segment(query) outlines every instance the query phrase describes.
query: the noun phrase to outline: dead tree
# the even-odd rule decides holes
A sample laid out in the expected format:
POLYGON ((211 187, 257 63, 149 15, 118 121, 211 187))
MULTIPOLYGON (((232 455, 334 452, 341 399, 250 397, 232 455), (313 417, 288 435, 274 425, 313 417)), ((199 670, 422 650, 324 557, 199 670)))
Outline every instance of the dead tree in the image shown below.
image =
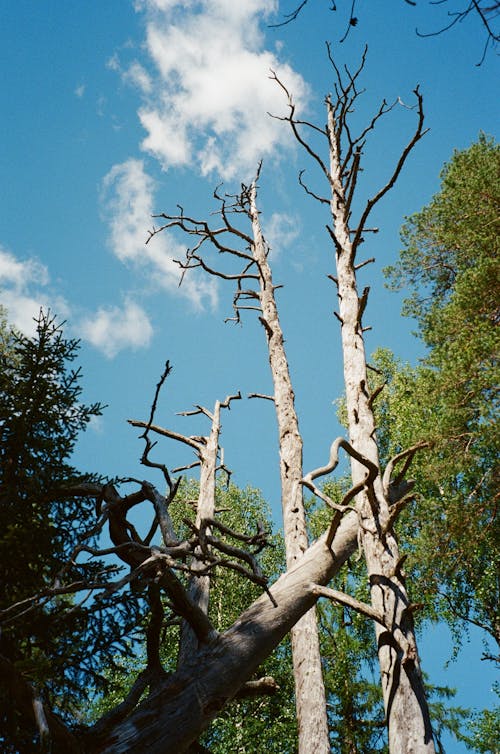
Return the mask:
POLYGON ((144 600, 146 663, 123 700, 93 725, 85 727, 77 719, 72 726, 45 703, 42 689, 36 688, 15 666, 1 658, 2 683, 7 684, 20 712, 29 719, 53 754, 141 752, 176 754, 188 750, 224 706, 237 696, 271 693, 275 689, 272 679, 254 677, 258 667, 317 600, 316 585, 326 585, 356 547, 358 522, 355 514, 348 511, 333 540, 328 533, 306 550, 277 582, 269 588, 255 556, 266 543, 266 536, 256 521, 255 535, 245 535, 230 530, 218 521, 213 508, 212 486, 219 456, 220 409, 239 395, 216 404, 213 414, 198 406, 194 413, 208 414, 213 426, 209 437, 182 435, 153 423, 158 396, 170 368, 168 364, 158 385, 149 420, 131 422, 142 429, 145 447, 141 462, 162 472, 168 490, 163 495, 151 482, 127 479, 120 484, 135 485, 137 490, 122 495, 117 484, 88 483, 60 490, 61 498, 95 497, 97 518, 95 526, 83 536, 70 555, 71 565, 79 562, 83 573, 88 557, 115 556, 129 571, 118 578, 69 581, 64 567, 48 589, 1 612, 2 624, 70 593, 87 599, 90 592, 98 603, 100 594, 113 594, 130 589, 144 600), (187 539, 179 539, 172 523, 170 507, 178 493, 179 478, 174 478, 165 464, 151 460, 151 433, 177 441, 193 449, 201 466, 204 483, 199 498, 204 511, 200 511, 187 539), (240 615, 234 625, 220 635, 207 616, 207 576, 215 566, 234 569, 263 588, 263 595, 240 615), (176 672, 168 674, 161 664, 161 650, 164 627, 173 620, 182 620, 188 627, 176 672), (143 536, 129 519, 138 507, 151 506, 151 526, 143 536), (94 547, 90 541, 107 529, 110 547, 94 547), (161 533, 161 544, 151 544, 157 531, 161 533), (181 576, 189 577, 186 587, 181 576))
MULTIPOLYGON (((149 423, 135 420, 129 420, 130 425, 145 428, 146 449, 149 451, 151 444, 148 437, 150 431, 185 444, 193 449, 198 460, 193 463, 175 470, 179 472, 200 466, 199 493, 196 509, 196 519, 192 527, 194 534, 198 537, 199 543, 190 562, 191 577, 189 584, 188 594, 193 603, 207 615, 208 613, 210 586, 210 575, 206 560, 209 555, 209 543, 212 532, 209 524, 215 520, 216 510, 216 476, 218 471, 224 468, 223 463, 219 464, 219 439, 221 428, 220 414, 222 408, 229 408, 232 401, 241 398, 240 393, 226 397, 224 402, 217 400, 212 413, 202 406, 197 406, 194 410, 182 412, 183 416, 205 415, 211 422, 211 431, 207 437, 189 437, 152 424, 152 417, 149 423)), ((189 622, 185 620, 182 622, 179 652, 179 665, 199 648, 197 637, 189 622)), ((146 453, 142 461, 151 466, 146 453)))
MULTIPOLYGON (((48 708, 41 717, 47 724, 54 754, 123 754, 127 753, 178 754, 187 750, 225 706, 240 693, 245 694, 247 680, 253 693, 259 693, 259 684, 252 679, 258 668, 295 624, 317 601, 316 585, 326 585, 356 548, 358 522, 356 514, 350 512, 344 517, 332 543, 335 553, 326 544, 327 534, 310 546, 294 567, 286 572, 223 633, 219 634, 201 609, 192 601, 175 573, 176 568, 183 569, 182 561, 199 546, 197 538, 160 547, 152 546, 139 537, 126 517, 134 507, 148 500, 164 508, 166 499, 151 485, 144 483, 137 492, 122 497, 114 486, 87 485, 70 490, 74 496, 95 496, 104 508, 100 523, 105 520, 113 537, 113 547, 102 550, 87 549, 88 554, 116 554, 132 568, 130 574, 112 584, 87 583, 61 584, 33 598, 33 604, 53 599, 56 595, 153 584, 167 597, 171 610, 189 623, 197 638, 198 649, 180 664, 176 672, 169 675, 161 668, 160 654, 163 605, 150 606, 147 633, 147 666, 137 677, 130 691, 120 704, 87 729, 77 720, 73 727, 48 708)), ((36 699, 35 690, 12 665, 2 665, 2 677, 16 695, 19 710, 29 717, 36 699)), ((8 617, 15 617, 15 611, 30 609, 25 604, 13 606, 8 617)), ((260 576, 245 568, 250 578, 261 584, 260 576)), ((209 543, 215 548, 218 543, 213 537, 209 543)))
MULTIPOLYGON (((356 506, 360 521, 360 538, 363 547, 371 589, 371 607, 358 605, 357 609, 374 619, 384 700, 389 736, 389 750, 395 754, 435 752, 433 738, 420 669, 412 618, 412 607, 407 594, 399 549, 394 530, 395 519, 411 493, 409 484, 401 484, 403 476, 417 448, 410 448, 388 464, 384 472, 380 466, 373 406, 376 395, 371 389, 364 343, 363 317, 370 288, 358 293, 357 270, 367 263, 357 261, 357 254, 366 234, 377 231, 367 224, 373 208, 394 185, 410 152, 424 134, 422 97, 417 87, 415 91, 417 123, 414 134, 402 152, 391 175, 383 187, 367 201, 358 219, 353 222, 353 199, 357 186, 366 138, 381 118, 401 102, 388 105, 385 101, 363 131, 356 137, 351 130, 349 120, 360 95, 358 80, 365 63, 366 49, 359 69, 353 74, 347 70, 343 76, 328 50, 335 77, 335 97, 326 97, 327 121, 324 129, 298 118, 292 97, 283 84, 274 76, 287 96, 289 111, 284 120, 288 121, 296 138, 321 169, 329 190, 325 197, 306 186, 301 173, 300 180, 308 194, 329 207, 333 224, 328 230, 335 249, 336 275, 332 277, 337 288, 339 307, 337 315, 341 327, 346 403, 350 444, 371 466, 375 473, 369 484, 365 483, 366 466, 351 455, 353 489, 357 489, 356 506), (326 160, 309 139, 309 135, 319 133, 326 148, 326 160), (404 461, 402 473, 398 475, 391 495, 391 478, 396 462, 404 461)), ((337 596, 323 589, 317 592, 336 600, 337 596)), ((333 452, 327 471, 336 460, 333 452)), ((313 476, 320 476, 324 470, 318 470, 313 476)), ((312 476, 308 481, 314 489, 312 476)))
MULTIPOLYGON (((308 547, 308 540, 302 488, 303 470, 302 460, 303 444, 294 403, 294 394, 284 344, 284 338, 279 318, 271 269, 268 260, 269 248, 263 235, 257 205, 257 183, 260 167, 255 181, 249 186, 243 186, 240 195, 222 196, 216 191, 215 196, 220 204, 220 224, 214 228, 206 222, 185 215, 182 209, 178 215, 161 214, 165 223, 151 232, 150 238, 166 229, 179 228, 187 235, 196 237, 197 241, 180 263, 184 271, 199 267, 212 275, 237 282, 233 303, 235 315, 233 320, 240 323, 242 311, 256 311, 265 333, 274 388, 274 396, 269 396, 274 403, 278 428, 282 510, 287 567, 292 568, 308 547), (220 266, 210 266, 203 248, 208 245, 237 265, 236 272, 225 272, 220 266), (237 222, 239 214, 243 216, 249 228, 237 222)), ((291 635, 300 754, 305 754, 311 751, 328 754, 330 748, 316 614, 313 608, 292 628, 291 635)))
MULTIPOLYGON (((231 400, 216 405, 213 414, 198 406, 195 411, 209 417, 213 427, 208 437, 182 435, 153 423, 159 392, 169 372, 169 363, 158 385, 148 422, 132 422, 144 429, 143 464, 161 470, 167 489, 164 495, 150 482, 130 479, 118 484, 89 483, 61 491, 61 498, 95 497, 97 522, 71 553, 72 565, 79 561, 84 574, 86 557, 114 556, 129 569, 122 577, 70 582, 64 568, 48 589, 3 611, 0 620, 5 623, 64 594, 98 594, 134 589, 143 599, 147 661, 124 700, 92 726, 72 725, 44 705, 43 694, 17 668, 0 658, 2 673, 23 714, 32 715, 42 740, 55 752, 176 754, 187 751, 224 707, 240 693, 266 691, 266 681, 253 678, 259 667, 288 632, 302 624, 321 595, 360 611, 375 621, 391 752, 401 754, 429 754, 434 751, 412 623, 412 606, 408 599, 393 525, 412 488, 403 478, 417 447, 402 452, 381 470, 372 408, 377 392, 371 391, 363 342, 363 316, 369 292, 357 293, 356 270, 365 263, 355 261, 372 208, 393 186, 413 146, 423 134, 422 99, 416 89, 418 126, 386 185, 368 202, 357 223, 351 224, 351 209, 366 135, 390 108, 384 103, 360 137, 353 137, 348 127, 348 115, 358 97, 357 80, 363 66, 344 83, 332 60, 337 79, 335 100, 327 99, 328 125, 323 129, 297 119, 290 95, 288 121, 298 139, 321 168, 329 187, 328 198, 305 189, 330 208, 334 225, 329 231, 335 247, 346 391, 350 441, 339 437, 332 445, 328 464, 302 476, 302 448, 270 271, 267 246, 262 235, 256 203, 257 179, 237 195, 219 196, 219 224, 215 227, 189 217, 181 209, 177 215, 164 215, 166 227, 176 226, 197 240, 181 264, 186 272, 195 266, 235 283, 234 309, 236 321, 245 309, 257 310, 266 333, 274 385, 274 400, 278 423, 285 534, 288 538, 287 571, 269 587, 255 556, 265 544, 265 534, 257 526, 253 536, 227 530, 213 514, 213 485, 219 457, 220 409, 231 400), (178 538, 169 510, 178 493, 179 481, 164 463, 152 462, 150 433, 180 442, 194 450, 203 473, 198 515, 186 538, 178 538), (208 577, 215 566, 234 569, 261 587, 264 593, 225 631, 220 634, 207 616, 208 577), (364 605, 327 585, 356 547, 359 538, 364 551, 370 580, 372 605, 364 605), (331 510, 331 521, 322 538, 307 547, 301 487, 308 486, 331 510), (350 456, 353 484, 339 506, 316 486, 315 480, 335 469, 340 448, 350 456), (168 675, 161 663, 162 630, 170 620, 184 621, 184 637, 177 670, 168 675), (145 536, 138 532, 129 518, 138 506, 150 506, 151 524, 145 536), (326 140, 327 162, 308 144, 303 134, 309 128, 326 140), (89 543, 106 530, 112 546, 97 548, 89 543), (210 244, 219 255, 216 266, 204 252, 210 244), (128 495, 120 491, 124 484, 136 486, 128 495), (233 269, 221 269, 222 259, 228 259, 233 269), (162 543, 151 544, 159 529, 162 543), (241 266, 234 272, 235 259, 241 266)), ((321 692, 305 702, 325 706, 321 692)), ((298 694, 315 694, 306 682, 298 694)), ((304 661, 314 666, 315 661, 302 648, 304 661)))

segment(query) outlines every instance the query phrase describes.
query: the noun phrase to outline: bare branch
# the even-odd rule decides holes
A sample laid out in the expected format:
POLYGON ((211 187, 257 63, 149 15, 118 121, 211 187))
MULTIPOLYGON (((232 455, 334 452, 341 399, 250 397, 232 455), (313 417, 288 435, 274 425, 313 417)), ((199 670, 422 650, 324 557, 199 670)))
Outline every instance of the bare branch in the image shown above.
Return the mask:
POLYGON ((325 597, 344 606, 349 607, 375 621, 385 627, 385 623, 383 617, 372 607, 340 591, 323 586, 313 585, 311 589, 313 594, 319 597, 325 597))
POLYGON ((383 616, 370 606, 342 592, 322 586, 316 585, 312 585, 312 593, 319 597, 323 596, 333 601, 355 610, 359 613, 373 620, 390 632, 393 638, 400 647, 403 653, 403 664, 413 661, 415 649, 405 635, 398 625, 388 626, 383 616))
POLYGON ((276 398, 272 395, 268 395, 259 393, 251 393, 246 396, 250 399, 257 398, 267 400, 274 402, 276 398))
POLYGON ((42 753, 50 751, 51 743, 51 737, 43 703, 39 695, 35 693, 33 697, 33 711, 40 738, 40 749, 42 753))
POLYGON ((341 39, 340 38, 340 43, 343 43, 347 38, 351 29, 357 25, 358 21, 357 17, 354 16, 354 13, 356 0, 352 0, 352 3, 348 22, 347 27, 345 33, 341 39))
POLYGON ((287 14, 284 14, 284 21, 274 24, 269 24, 270 28, 278 28, 283 26, 294 21, 305 6, 309 0, 302 0, 295 10, 291 13, 287 14))
POLYGON ((194 461, 193 463, 178 467, 172 469, 172 473, 179 473, 190 469, 195 468, 200 466, 200 461, 198 460, 199 461, 194 461))
POLYGON ((324 466, 310 472, 302 479, 302 484, 312 491, 315 495, 324 501, 328 506, 336 511, 329 528, 327 536, 327 547, 331 546, 343 515, 349 510, 348 504, 361 491, 370 487, 378 474, 378 467, 368 459, 360 454, 343 438, 339 437, 331 445, 329 462, 324 466), (340 505, 336 503, 314 484, 313 480, 332 472, 338 464, 338 451, 341 446, 348 454, 367 468, 367 474, 363 480, 353 485, 345 495, 340 505))
POLYGON ((401 460, 405 459, 405 463, 402 470, 394 482, 396 486, 400 484, 410 465, 417 451, 426 447, 429 447, 429 442, 422 441, 399 453, 389 460, 383 475, 383 485, 384 493, 387 497, 389 494, 389 487, 391 483, 391 477, 395 467, 401 460))
POLYGON ((148 429, 158 434, 185 444, 198 451, 200 448, 200 443, 198 438, 194 437, 187 437, 176 432, 154 425, 138 420, 130 420, 129 418, 128 423, 132 426, 142 428, 148 427, 148 429))
POLYGON ((295 117, 296 108, 291 94, 275 72, 271 70, 271 74, 269 78, 277 83, 286 95, 288 104, 289 112, 288 116, 280 117, 270 114, 273 118, 289 122, 296 139, 318 164, 329 182, 331 181, 329 170, 318 154, 302 136, 297 125, 304 125, 313 127, 315 131, 319 129, 303 121, 298 121, 295 117))
POLYGON ((271 696, 276 694, 279 689, 279 687, 274 678, 270 676, 266 676, 255 680, 248 681, 241 687, 236 696, 235 699, 249 698, 257 696, 271 696))
POLYGON ((373 208, 394 185, 397 180, 406 161, 410 153, 419 140, 423 137, 428 130, 423 128, 424 119, 423 100, 418 85, 414 91, 417 99, 418 122, 414 133, 407 145, 404 149, 390 178, 384 186, 379 190, 375 196, 368 201, 363 212, 357 228, 355 236, 352 243, 354 253, 359 243, 367 221, 370 214, 373 208))
POLYGON ((344 449, 349 455, 367 468, 367 476, 364 483, 367 485, 371 484, 378 473, 378 467, 371 461, 359 453, 348 441, 341 437, 339 437, 331 444, 329 460, 327 464, 308 473, 303 479, 303 484, 309 487, 313 480, 330 473, 335 469, 338 464, 338 452, 340 448, 344 449))
POLYGON ((306 193, 313 198, 319 202, 329 205, 329 199, 322 197, 318 195, 308 188, 308 187, 304 182, 302 177, 305 171, 301 170, 299 173, 298 179, 299 183, 306 193))
POLYGON ((173 545, 179 544, 178 540, 176 536, 168 509, 169 505, 176 495, 180 482, 180 477, 171 487, 168 499, 161 495, 152 484, 143 481, 143 485, 149 500, 153 503, 164 543, 167 547, 173 545))
POLYGON ((376 399, 386 386, 388 382, 384 382, 376 388, 373 391, 370 395, 368 401, 368 406, 371 410, 373 407, 373 405, 376 399))
POLYGON ((146 668, 140 672, 124 699, 115 707, 101 717, 89 730, 87 734, 90 738, 97 737, 111 727, 118 724, 128 716, 131 711, 135 708, 147 687, 152 680, 153 674, 149 668, 146 668))
MULTIPOLYGON (((375 262, 375 258, 373 257, 355 265, 355 269, 356 271, 367 265, 375 262)), ((372 229, 365 229, 364 233, 370 230, 375 233, 378 232, 378 228, 374 228, 372 229)))
POLYGON ((218 634, 208 617, 200 607, 190 598, 181 582, 169 569, 165 569, 162 574, 158 582, 167 592, 171 599, 177 613, 185 619, 190 625, 194 631, 200 643, 206 643, 215 638, 218 634))

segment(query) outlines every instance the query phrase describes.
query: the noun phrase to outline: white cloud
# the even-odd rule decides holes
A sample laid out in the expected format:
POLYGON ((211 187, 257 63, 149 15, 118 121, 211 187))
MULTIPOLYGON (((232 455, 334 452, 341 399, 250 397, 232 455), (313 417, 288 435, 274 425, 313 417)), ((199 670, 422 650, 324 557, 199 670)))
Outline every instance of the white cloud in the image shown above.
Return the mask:
POLYGON ((144 245, 146 238, 146 228, 152 213, 152 200, 154 188, 154 181, 145 173, 143 161, 131 159, 123 163, 115 165, 104 178, 102 184, 103 190, 102 197, 106 213, 109 217, 110 235, 111 246, 115 255, 122 261, 135 260, 144 250, 144 245))
MULTIPOLYGON (((72 315, 67 300, 51 288, 48 270, 44 265, 33 259, 19 260, 10 252, 0 246, 0 302, 7 312, 8 322, 27 335, 34 335, 36 328, 36 320, 41 308, 52 311, 57 317, 58 321, 69 319, 72 315)), ((96 313, 83 315, 80 322, 70 321, 69 325, 77 331, 80 336, 101 350, 108 358, 112 358, 120 351, 129 347, 135 349, 149 346, 153 333, 153 329, 145 311, 133 301, 128 298, 122 307, 100 307, 96 313)))
POLYGON ((0 285, 5 285, 12 286, 18 290, 37 280, 39 284, 43 286, 47 284, 49 279, 47 268, 36 260, 30 259, 23 261, 18 260, 12 253, 0 247, 0 285))
POLYGON ((81 98, 83 97, 86 89, 86 85, 82 83, 75 88, 74 93, 76 97, 81 98))
POLYGON ((149 346, 153 333, 153 329, 148 317, 144 310, 132 300, 127 300, 122 308, 116 306, 102 307, 93 315, 83 320, 80 325, 80 329, 84 338, 101 351, 106 357, 111 359, 122 350, 129 348, 135 350, 149 346))
MULTIPOLYGON (((159 160, 163 168, 184 165, 194 166, 205 175, 215 173, 226 179, 239 178, 246 179, 253 174, 260 159, 279 155, 285 146, 292 144, 289 131, 284 124, 269 117, 268 112, 282 113, 286 106, 282 91, 269 77, 272 68, 292 91, 298 104, 306 98, 306 85, 302 78, 289 64, 280 62, 277 53, 264 48, 264 38, 260 26, 277 8, 276 0, 200 0, 137 0, 136 8, 146 13, 146 50, 154 69, 149 73, 136 61, 121 72, 125 80, 132 80, 142 91, 143 103, 139 110, 139 117, 146 134, 141 147, 159 160)), ((116 56, 110 65, 120 68, 116 56)))
POLYGON ((19 260, 14 254, 0 246, 0 301, 7 311, 8 321, 13 324, 21 331, 26 334, 31 335, 35 332, 35 320, 41 308, 50 309, 62 320, 69 315, 69 306, 65 299, 51 291, 49 287, 50 280, 47 268, 35 259, 19 260))
POLYGON ((133 264, 136 269, 147 275, 153 284, 172 293, 178 293, 186 297, 196 309, 201 310, 208 306, 212 308, 217 304, 217 293, 215 281, 206 279, 191 272, 186 275, 179 289, 180 269, 173 259, 183 259, 186 248, 177 243, 172 234, 165 231, 155 237, 146 246, 147 230, 152 224, 151 216, 154 210, 154 181, 145 171, 143 161, 135 159, 130 159, 125 162, 114 166, 104 178, 103 183, 102 201, 105 213, 110 229, 110 245, 114 254, 123 262, 133 264))
POLYGON ((299 229, 296 218, 286 213, 275 212, 271 215, 269 219, 265 222, 263 230, 266 239, 271 249, 271 253, 275 256, 283 249, 290 246, 299 235, 299 229))
POLYGON ((144 67, 139 63, 134 61, 126 71, 126 78, 144 92, 149 94, 152 90, 152 80, 144 67))

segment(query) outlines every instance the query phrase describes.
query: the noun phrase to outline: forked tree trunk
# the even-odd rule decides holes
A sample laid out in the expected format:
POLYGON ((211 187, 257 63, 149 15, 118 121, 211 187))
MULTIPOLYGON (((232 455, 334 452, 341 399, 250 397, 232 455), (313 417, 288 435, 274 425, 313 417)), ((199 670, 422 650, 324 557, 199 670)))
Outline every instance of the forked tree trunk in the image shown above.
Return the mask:
MULTIPOLYGON (((372 606, 383 619, 385 627, 375 623, 382 686, 389 736, 389 749, 392 754, 435 754, 433 737, 420 668, 409 601, 400 567, 400 554, 392 526, 388 492, 384 490, 381 476, 374 416, 368 387, 369 383, 362 326, 362 317, 368 292, 359 298, 357 288, 354 250, 351 241, 352 235, 349 227, 335 119, 332 106, 329 105, 328 131, 330 147, 331 211, 333 219, 336 250, 337 278, 349 435, 351 445, 380 470, 371 489, 363 491, 357 498, 361 519, 361 536, 370 583, 372 606)), ((351 458, 353 484, 363 481, 367 469, 351 458)))
MULTIPOLYGON (((266 333, 270 365, 274 388, 274 400, 278 427, 282 509, 287 569, 292 568, 308 547, 308 540, 301 482, 303 475, 303 444, 294 403, 294 395, 284 345, 284 340, 276 304, 271 270, 267 260, 268 248, 262 233, 256 201, 256 182, 250 188, 250 212, 254 241, 252 250, 259 272, 261 320, 266 333)), ((329 754, 330 750, 325 691, 322 672, 316 611, 314 607, 297 622, 291 631, 291 640, 298 729, 298 754, 329 754)))

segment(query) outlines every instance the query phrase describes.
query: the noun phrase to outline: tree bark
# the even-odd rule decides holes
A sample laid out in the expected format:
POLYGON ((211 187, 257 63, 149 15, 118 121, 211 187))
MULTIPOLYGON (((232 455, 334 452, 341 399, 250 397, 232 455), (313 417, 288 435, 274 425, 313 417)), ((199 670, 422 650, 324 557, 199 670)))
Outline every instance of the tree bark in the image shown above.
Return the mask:
POLYGON ((99 740, 93 739, 91 730, 86 736, 86 754, 180 754, 186 750, 232 698, 302 616, 309 611, 316 602, 313 584, 326 584, 356 549, 358 524, 357 515, 351 512, 344 517, 336 533, 333 550, 326 545, 326 534, 313 544, 295 564, 269 589, 277 605, 272 604, 267 594, 263 594, 240 617, 233 626, 191 657, 181 668, 152 692, 126 720, 100 735, 99 740))
MULTIPOLYGON (((274 399, 278 428, 282 509, 287 569, 292 568, 308 547, 308 540, 304 507, 302 482, 303 472, 303 444, 294 403, 294 395, 284 345, 284 340, 277 309, 271 271, 268 261, 268 248, 262 233, 256 201, 256 182, 250 188, 250 213, 254 241, 252 250, 259 272, 259 295, 261 307, 261 321, 265 330, 268 347, 269 360, 274 387, 274 399)), ((321 661, 316 611, 313 606, 291 629, 291 640, 298 729, 298 754, 329 754, 330 748, 325 693, 321 661)))
MULTIPOLYGON (((362 316, 368 294, 366 289, 362 297, 358 295, 355 265, 355 250, 351 240, 339 145, 339 134, 332 104, 328 103, 328 133, 330 148, 331 213, 333 218, 336 253, 337 278, 349 435, 350 442, 357 451, 377 466, 379 472, 372 485, 357 496, 361 527, 360 532, 370 583, 372 606, 383 619, 384 626, 375 623, 383 695, 389 735, 389 749, 392 754, 434 754, 435 750, 428 707, 426 702, 409 602, 400 565, 400 554, 391 522, 389 499, 382 483, 374 417, 371 403, 362 325, 362 316)), ((353 485, 365 479, 366 469, 352 457, 351 464, 353 485)))
MULTIPOLYGON (((221 402, 216 401, 212 418, 211 432, 205 442, 199 442, 200 474, 199 492, 195 525, 199 529, 204 519, 213 519, 215 514, 216 474, 219 443, 221 402)), ((194 573, 190 580, 188 592, 191 599, 204 613, 208 615, 210 587, 210 576, 206 574, 196 575, 196 571, 206 570, 206 565, 201 558, 201 553, 196 553, 190 565, 191 569, 194 573)), ((189 623, 184 620, 181 627, 178 663, 180 665, 198 649, 199 643, 195 633, 189 623)))

